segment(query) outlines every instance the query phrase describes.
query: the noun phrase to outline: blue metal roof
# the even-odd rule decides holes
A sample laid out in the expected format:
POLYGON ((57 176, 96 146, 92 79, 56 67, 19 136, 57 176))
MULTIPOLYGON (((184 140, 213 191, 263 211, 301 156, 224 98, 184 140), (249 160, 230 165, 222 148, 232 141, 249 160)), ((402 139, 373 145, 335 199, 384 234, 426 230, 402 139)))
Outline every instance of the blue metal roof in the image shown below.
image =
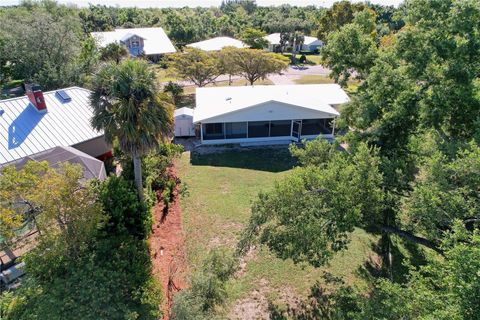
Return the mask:
POLYGON ((26 96, 12 99, 0 100, 0 109, 5 111, 0 117, 0 164, 6 163, 23 158, 27 156, 59 146, 71 146, 103 135, 103 132, 95 131, 89 123, 92 116, 92 110, 89 100, 90 91, 79 87, 62 89, 72 100, 63 102, 56 97, 56 91, 44 92, 44 96, 47 107, 47 112, 39 113, 26 96))

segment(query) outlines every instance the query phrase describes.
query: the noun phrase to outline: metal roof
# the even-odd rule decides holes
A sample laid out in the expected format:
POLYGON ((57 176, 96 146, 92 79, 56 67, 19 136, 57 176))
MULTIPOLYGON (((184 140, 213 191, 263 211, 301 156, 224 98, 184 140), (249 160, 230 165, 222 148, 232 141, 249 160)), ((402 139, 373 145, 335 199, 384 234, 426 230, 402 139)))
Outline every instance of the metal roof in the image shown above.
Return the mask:
POLYGON ((340 114, 331 106, 345 103, 350 100, 344 90, 338 84, 314 84, 312 85, 280 85, 224 87, 196 88, 196 106, 193 120, 195 123, 229 113, 261 104, 266 102, 273 101, 318 111, 336 116, 340 114))
POLYGON ((144 45, 143 49, 146 55, 150 55, 170 53, 176 52, 176 49, 162 28, 159 27, 155 28, 142 28, 120 29, 115 29, 114 31, 106 32, 92 32, 91 34, 97 41, 100 46, 104 47, 109 44, 119 42, 128 35, 136 35, 144 39, 144 45))
MULTIPOLYGON (((304 36, 304 40, 303 44, 306 45, 323 45, 323 42, 317 38, 315 37, 308 36, 304 36)), ((266 36, 263 38, 265 39, 270 43, 276 45, 280 44, 280 38, 281 34, 279 33, 274 33, 266 36)))
POLYGON ((181 115, 185 115, 193 117, 194 111, 193 109, 186 107, 181 107, 183 108, 176 109, 174 112, 174 117, 181 116, 181 115))
POLYGON ((5 111, 0 117, 0 164, 2 164, 20 159, 33 154, 59 146, 70 146, 102 136, 103 132, 94 130, 91 126, 90 121, 92 114, 92 110, 89 99, 90 91, 79 87, 62 89, 71 97, 71 101, 63 102, 56 96, 56 91, 44 92, 44 96, 48 112, 39 113, 26 96, 4 100, 0 100, 0 109, 5 111))
POLYGON ((12 163, 9 163, 13 165, 19 170, 29 161, 37 161, 35 162, 47 161, 51 167, 56 168, 61 164, 67 162, 74 164, 78 164, 82 167, 84 179, 88 180, 93 179, 105 180, 107 176, 106 174, 105 167, 103 162, 83 152, 72 147, 59 146, 33 155, 28 156, 12 163))
POLYGON ((226 47, 232 46, 238 48, 247 48, 247 45, 241 41, 233 38, 227 37, 218 37, 210 39, 190 44, 187 45, 188 47, 192 47, 206 51, 218 51, 226 47))

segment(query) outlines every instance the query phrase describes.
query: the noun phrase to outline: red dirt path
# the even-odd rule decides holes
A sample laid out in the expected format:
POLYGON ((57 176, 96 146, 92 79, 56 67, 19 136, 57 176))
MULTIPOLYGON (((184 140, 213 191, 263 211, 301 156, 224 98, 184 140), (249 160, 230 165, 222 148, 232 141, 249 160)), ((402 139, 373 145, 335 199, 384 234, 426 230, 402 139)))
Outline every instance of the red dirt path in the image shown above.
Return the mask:
MULTIPOLYGON (((172 194, 172 200, 167 211, 164 205, 161 196, 161 191, 157 192, 158 202, 154 208, 153 215, 154 219, 152 229, 152 233, 149 240, 151 257, 153 266, 153 271, 156 278, 161 283, 164 296, 162 307, 164 314, 164 320, 170 319, 170 311, 174 294, 185 287, 185 275, 186 271, 185 250, 185 239, 182 227, 182 214, 180 205, 179 184, 178 182, 172 194)), ((174 166, 168 169, 169 177, 178 181, 176 169, 174 166)))

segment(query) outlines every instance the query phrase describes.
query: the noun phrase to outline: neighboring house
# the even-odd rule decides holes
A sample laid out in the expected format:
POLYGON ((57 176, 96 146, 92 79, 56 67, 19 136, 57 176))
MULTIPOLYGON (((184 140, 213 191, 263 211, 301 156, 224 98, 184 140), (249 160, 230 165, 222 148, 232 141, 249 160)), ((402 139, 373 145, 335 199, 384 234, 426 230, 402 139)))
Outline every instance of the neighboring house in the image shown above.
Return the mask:
POLYGON ((40 152, 36 154, 27 156, 10 164, 8 165, 13 165, 19 170, 23 168, 28 161, 40 162, 44 161, 48 162, 49 166, 53 168, 56 168, 63 163, 67 162, 80 165, 83 171, 83 179, 86 180, 97 179, 102 181, 106 179, 107 176, 104 164, 101 160, 95 158, 75 148, 66 146, 58 146, 45 151, 40 152))
POLYGON ((200 127, 200 136, 202 144, 214 144, 280 141, 284 142, 295 141, 302 139, 311 139, 321 135, 327 138, 334 138, 334 119, 339 116, 338 106, 349 101, 347 94, 337 84, 322 84, 318 85, 295 85, 261 86, 224 87, 212 88, 196 88, 196 107, 194 111, 193 122, 200 127))
MULTIPOLYGON (((315 37, 308 36, 304 36, 304 41, 302 45, 298 44, 293 49, 292 46, 294 44, 287 43, 284 50, 288 52, 289 51, 299 52, 302 51, 314 52, 322 46, 323 46, 323 42, 315 37)), ((281 33, 275 33, 263 37, 270 43, 266 49, 271 52, 281 52, 280 38, 281 40, 281 33)))
POLYGON ((92 36, 96 39, 99 46, 104 47, 111 43, 120 43, 126 46, 132 56, 136 56, 144 54, 152 60, 156 61, 164 54, 176 52, 176 49, 162 28, 158 27, 156 28, 143 28, 121 29, 115 29, 114 31, 104 32, 91 32, 92 36))
POLYGON ((241 41, 233 38, 227 37, 218 37, 210 39, 190 44, 187 45, 187 47, 192 47, 206 51, 217 51, 221 50, 226 47, 247 48, 247 45, 241 41))
POLYGON ((90 102, 90 90, 74 87, 43 93, 38 85, 27 86, 27 96, 4 100, 0 100, 0 165, 8 164, 53 148, 61 146, 70 146, 92 157, 103 159, 111 155, 111 148, 105 141, 103 132, 93 129, 90 122, 93 112, 90 102))
POLYGON ((315 51, 320 49, 323 45, 323 42, 317 38, 315 37, 308 36, 304 36, 304 41, 302 46, 301 51, 315 52, 315 51))
POLYGON ((175 134, 175 137, 186 137, 195 136, 195 130, 193 122, 193 116, 194 110, 190 108, 184 107, 174 111, 175 134))

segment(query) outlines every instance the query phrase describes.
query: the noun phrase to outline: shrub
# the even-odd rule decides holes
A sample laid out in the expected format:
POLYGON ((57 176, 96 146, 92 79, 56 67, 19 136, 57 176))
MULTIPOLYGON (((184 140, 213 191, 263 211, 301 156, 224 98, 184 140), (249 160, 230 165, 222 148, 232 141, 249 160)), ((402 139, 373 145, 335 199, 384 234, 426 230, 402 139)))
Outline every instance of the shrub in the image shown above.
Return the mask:
POLYGON ((191 284, 190 288, 182 291, 175 296, 172 311, 175 319, 214 319, 213 311, 215 307, 224 303, 227 297, 226 286, 226 282, 234 272, 237 264, 235 259, 225 251, 215 250, 209 254, 203 264, 201 270, 193 274, 190 280, 191 284))
POLYGON ((99 199, 102 203, 106 214, 108 218, 104 228, 109 235, 118 235, 129 234, 141 239, 145 238, 151 225, 151 218, 148 208, 140 202, 134 184, 130 181, 125 180, 123 177, 110 176, 103 182, 98 184, 96 187, 99 199))

